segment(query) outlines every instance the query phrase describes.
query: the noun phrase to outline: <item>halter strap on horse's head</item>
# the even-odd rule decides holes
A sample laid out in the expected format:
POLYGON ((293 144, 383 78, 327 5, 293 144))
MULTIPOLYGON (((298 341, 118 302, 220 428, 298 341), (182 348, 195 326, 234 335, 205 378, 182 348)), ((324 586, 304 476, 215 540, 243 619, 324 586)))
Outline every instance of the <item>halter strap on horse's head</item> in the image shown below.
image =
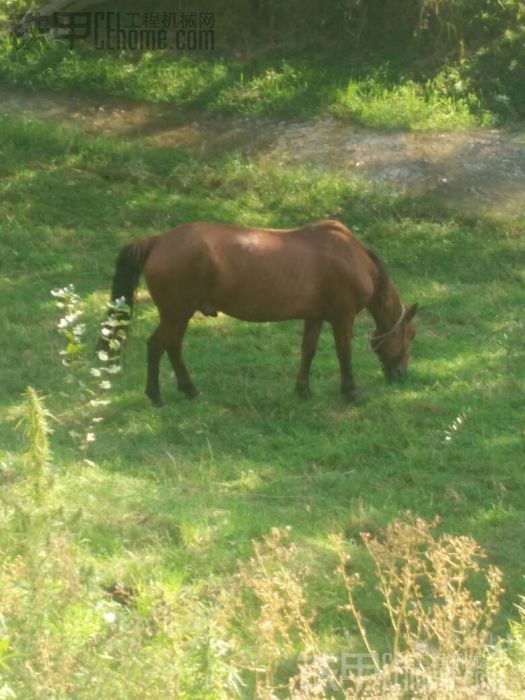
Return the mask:
POLYGON ((406 314, 407 308, 403 303, 402 307, 402 311, 400 316, 393 326, 385 333, 375 336, 371 333, 369 334, 368 339, 367 347, 369 347, 376 351, 383 345, 385 344, 388 339, 399 326, 403 321, 406 314), (372 346, 372 342, 377 340, 381 341, 374 347, 372 346))

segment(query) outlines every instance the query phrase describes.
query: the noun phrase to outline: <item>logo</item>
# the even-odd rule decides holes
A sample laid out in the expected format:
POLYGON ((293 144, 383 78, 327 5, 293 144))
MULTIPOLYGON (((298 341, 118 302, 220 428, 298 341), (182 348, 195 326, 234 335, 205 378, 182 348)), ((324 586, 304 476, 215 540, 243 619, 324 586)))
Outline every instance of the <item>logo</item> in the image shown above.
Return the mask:
POLYGON ((183 51, 205 51, 214 49, 215 14, 210 12, 198 12, 183 13, 146 11, 148 12, 54 12, 50 14, 28 14, 12 24, 12 34, 19 39, 29 34, 48 34, 56 39, 68 42, 69 48, 73 49, 78 41, 91 41, 96 49, 105 50, 134 50, 145 51, 167 49, 183 51))

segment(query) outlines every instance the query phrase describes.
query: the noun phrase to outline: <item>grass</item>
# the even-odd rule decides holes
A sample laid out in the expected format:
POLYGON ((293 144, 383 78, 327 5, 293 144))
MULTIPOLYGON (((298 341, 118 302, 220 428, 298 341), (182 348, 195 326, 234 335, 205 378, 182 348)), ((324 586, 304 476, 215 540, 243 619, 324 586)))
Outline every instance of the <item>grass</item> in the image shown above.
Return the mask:
POLYGON ((46 88, 59 91, 84 91, 101 96, 113 95, 131 99, 170 103, 180 109, 209 111, 213 113, 259 114, 301 118, 329 112, 364 125, 421 129, 481 126, 514 119, 519 115, 510 97, 490 97, 467 77, 465 70, 443 67, 427 72, 409 69, 410 63, 399 67, 384 59, 363 60, 340 52, 333 55, 325 52, 319 60, 317 51, 294 51, 287 57, 271 55, 242 60, 215 54, 195 57, 162 52, 101 52, 83 46, 71 51, 62 43, 36 39, 24 47, 5 40, 0 43, 0 79, 11 85, 33 88, 46 88))
MULTIPOLYGON (((347 649, 357 630, 345 637, 341 600, 330 575, 336 563, 329 549, 330 533, 341 531, 350 539, 352 552, 369 577, 358 532, 375 532, 408 509, 425 518, 441 515, 443 532, 473 535, 504 574, 505 595, 496 630, 502 634, 523 586, 523 559, 516 545, 525 536, 522 413, 525 384, 523 345, 524 249, 521 222, 491 222, 444 209, 430 199, 398 195, 326 172, 252 161, 229 154, 200 160, 181 149, 153 149, 139 142, 88 137, 73 129, 32 118, 0 117, 0 258, 3 262, 1 328, 4 343, 0 362, 2 467, 0 473, 6 498, 25 498, 19 458, 23 440, 14 429, 28 384, 44 394, 51 414, 54 484, 43 511, 49 538, 35 543, 33 566, 24 570, 24 530, 1 529, 0 546, 13 579, 22 582, 5 598, 1 622, 9 647, 4 675, 21 697, 140 697, 150 681, 149 697, 165 697, 166 690, 193 698, 208 662, 217 683, 227 672, 203 635, 200 651, 184 652, 187 635, 210 624, 207 609, 250 550, 250 538, 260 538, 273 527, 292 526, 291 537, 311 569, 308 587, 309 603, 317 609, 315 632, 326 647, 347 649), (205 219, 276 226, 300 224, 336 213, 384 257, 405 302, 421 302, 410 377, 404 385, 386 385, 365 341, 372 322, 364 315, 358 322, 353 343, 355 375, 368 400, 361 406, 348 406, 339 398, 337 368, 331 337, 325 328, 313 369, 311 402, 300 401, 291 390, 299 361, 300 323, 248 324, 223 317, 192 321, 184 353, 202 397, 192 402, 177 394, 166 363, 161 376, 168 407, 154 411, 143 396, 145 339, 155 326, 155 311, 149 302, 139 304, 121 375, 86 465, 69 438, 73 408, 67 398, 51 289, 73 281, 84 298, 93 345, 119 247, 134 237, 156 233, 185 220, 205 219), (136 590, 136 604, 127 609, 104 592, 117 581, 136 590), (169 667, 179 647, 189 670, 181 681, 169 667), (165 612, 168 600, 186 617, 180 630, 165 612), (35 610, 33 626, 18 610, 35 610)), ((380 645, 387 621, 371 585, 360 595, 373 638, 380 645)), ((220 698, 219 690, 212 686, 198 697, 220 698)), ((12 515, 8 508, 2 516, 5 525, 12 515)))
MULTIPOLYGON (((93 37, 69 50, 67 43, 29 35, 12 42, 5 34, 0 37, 0 80, 27 88, 42 87, 58 91, 83 91, 98 95, 170 103, 179 109, 274 115, 301 119, 329 111, 361 124, 391 128, 431 129, 495 125, 515 126, 525 116, 525 94, 520 69, 525 56, 525 15, 520 0, 488 0, 480 5, 469 0, 446 0, 438 7, 428 0, 399 6, 379 4, 377 8, 347 8, 337 4, 324 7, 321 13, 314 2, 300 7, 271 1, 263 7, 217 1, 212 4, 215 21, 213 50, 176 51, 172 25, 168 30, 168 50, 133 51, 96 49, 93 37)), ((127 13, 145 14, 140 0, 113 0, 88 7, 93 12, 120 12, 125 23, 127 13)), ((36 4, 31 0, 10 0, 0 11, 0 32, 8 26, 6 17, 19 15, 36 4)), ((184 4, 161 1, 156 13, 185 13, 184 4)), ((192 12, 210 11, 209 5, 197 3, 192 12)))
POLYGON ((452 85, 445 87, 440 77, 420 83, 407 79, 396 85, 389 85, 380 79, 364 80, 350 80, 346 89, 338 91, 336 103, 332 106, 332 111, 339 116, 352 118, 360 123, 377 127, 408 127, 414 129, 470 127, 475 126, 488 126, 495 123, 495 117, 487 110, 482 109, 480 101, 475 94, 466 90, 459 80, 455 91, 452 85))

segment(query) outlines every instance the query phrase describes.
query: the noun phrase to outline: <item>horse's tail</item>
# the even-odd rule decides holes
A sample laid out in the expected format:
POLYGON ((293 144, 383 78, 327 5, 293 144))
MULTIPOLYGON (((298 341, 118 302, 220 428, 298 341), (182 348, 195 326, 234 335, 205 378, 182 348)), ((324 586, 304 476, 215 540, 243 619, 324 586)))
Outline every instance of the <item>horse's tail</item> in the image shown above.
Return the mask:
MULTIPOLYGON (((151 252, 157 236, 139 239, 123 247, 118 255, 112 285, 109 309, 109 320, 102 324, 101 337, 98 348, 106 351, 112 349, 112 340, 120 339, 124 340, 127 335, 127 328, 131 318, 137 289, 144 266, 151 252)), ((114 344, 118 349, 118 343, 114 344)))
POLYGON ((136 291, 142 271, 151 251, 157 237, 153 236, 146 238, 141 238, 123 247, 118 256, 112 284, 111 298, 111 302, 114 303, 120 298, 124 298, 126 304, 131 312, 134 306, 136 291))

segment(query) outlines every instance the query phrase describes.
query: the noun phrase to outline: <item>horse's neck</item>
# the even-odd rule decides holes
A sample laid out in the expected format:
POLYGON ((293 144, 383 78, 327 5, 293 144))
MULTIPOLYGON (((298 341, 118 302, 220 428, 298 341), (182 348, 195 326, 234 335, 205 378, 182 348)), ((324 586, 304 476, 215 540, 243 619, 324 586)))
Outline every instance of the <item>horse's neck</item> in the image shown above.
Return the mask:
POLYGON ((385 283, 384 288, 376 293, 367 307, 375 321, 379 332, 388 332, 398 320, 403 311, 403 306, 397 290, 389 278, 385 283))

